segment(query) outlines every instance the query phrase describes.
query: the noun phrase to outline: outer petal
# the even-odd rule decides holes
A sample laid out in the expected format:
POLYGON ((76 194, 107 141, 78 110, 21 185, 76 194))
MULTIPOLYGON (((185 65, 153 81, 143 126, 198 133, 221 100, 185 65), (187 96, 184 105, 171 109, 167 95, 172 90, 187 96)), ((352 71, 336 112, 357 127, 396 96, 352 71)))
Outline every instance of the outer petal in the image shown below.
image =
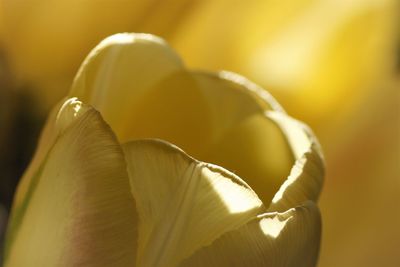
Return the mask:
POLYGON ((122 151, 111 130, 104 122, 98 112, 91 108, 82 106, 76 99, 69 99, 64 104, 56 116, 54 128, 58 133, 42 160, 37 164, 38 168, 32 171, 33 175, 24 188, 27 192, 18 196, 22 198, 13 207, 12 216, 7 235, 7 245, 4 266, 133 266, 135 259, 136 236, 137 234, 135 205, 129 189, 126 167, 122 151))
MULTIPOLYGON (((33 177, 39 168, 41 164, 44 160, 47 154, 50 149, 54 144, 56 137, 61 133, 61 129, 57 125, 57 114, 59 113, 60 109, 65 101, 63 98, 53 109, 50 113, 47 120, 45 125, 41 133, 39 141, 34 155, 29 165, 20 181, 18 185, 18 189, 15 194, 13 202, 14 207, 21 205, 27 193, 31 183, 33 177)), ((76 114, 79 116, 80 113, 76 114)))
POLYGON ((90 104, 100 111, 103 117, 117 134, 124 128, 126 123, 131 115, 129 112, 131 107, 137 104, 137 101, 144 92, 159 81, 182 68, 182 63, 177 55, 168 46, 161 38, 148 34, 131 34, 125 33, 110 36, 101 42, 88 56, 83 63, 75 79, 69 95, 77 97, 86 103, 90 104))
POLYGON ((140 219, 139 234, 138 266, 161 266, 165 267, 175 266, 183 259, 189 256, 196 250, 209 244, 224 233, 242 226, 264 210, 262 203, 248 185, 235 175, 217 166, 196 161, 174 146, 163 142, 153 140, 137 141, 123 145, 128 164, 128 170, 130 177, 132 192, 136 200, 140 219))
POLYGON ((317 261, 319 248, 321 225, 320 217, 318 209, 312 202, 307 202, 300 206, 289 210, 283 213, 267 213, 261 216, 236 230, 226 233, 211 245, 198 251, 192 256, 183 262, 180 267, 212 266, 225 267, 223 266, 236 267, 248 266, 257 267, 310 267, 315 266, 317 261))

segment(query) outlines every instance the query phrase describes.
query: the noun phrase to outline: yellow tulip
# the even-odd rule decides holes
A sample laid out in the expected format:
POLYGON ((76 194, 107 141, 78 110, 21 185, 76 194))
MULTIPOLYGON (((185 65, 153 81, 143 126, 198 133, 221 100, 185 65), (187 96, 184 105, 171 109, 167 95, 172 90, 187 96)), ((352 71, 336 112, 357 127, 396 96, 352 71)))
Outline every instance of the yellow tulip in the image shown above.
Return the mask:
POLYGON ((319 249, 321 225, 319 210, 316 203, 321 189, 324 171, 322 156, 316 139, 308 127, 287 115, 277 102, 265 91, 239 75, 226 72, 213 74, 187 70, 179 58, 161 38, 145 34, 116 34, 102 41, 88 56, 78 72, 68 96, 54 108, 43 131, 36 153, 18 188, 8 229, 5 256, 5 266, 254 266, 315 266, 319 249))

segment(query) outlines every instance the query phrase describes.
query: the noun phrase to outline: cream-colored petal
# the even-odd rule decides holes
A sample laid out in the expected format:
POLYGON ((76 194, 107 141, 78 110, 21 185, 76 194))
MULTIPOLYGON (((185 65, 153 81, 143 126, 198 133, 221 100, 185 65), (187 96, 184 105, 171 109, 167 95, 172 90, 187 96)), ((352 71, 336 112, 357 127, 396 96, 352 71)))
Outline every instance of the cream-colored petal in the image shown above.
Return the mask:
POLYGON ((208 156, 209 160, 234 172, 245 180, 259 196, 265 205, 268 206, 275 194, 286 179, 294 162, 293 154, 284 134, 274 121, 271 120, 263 114, 254 114, 239 122, 221 136, 213 145, 208 156))
POLYGON ((133 266, 136 257, 137 229, 136 225, 137 217, 134 199, 130 193, 128 176, 122 150, 111 130, 103 120, 98 112, 75 99, 69 99, 62 106, 53 123, 54 128, 58 133, 30 180, 25 189, 26 193, 20 194, 21 200, 14 205, 7 235, 5 258, 5 267, 21 266, 133 266))
POLYGON ((265 110, 276 110, 284 112, 278 103, 268 93, 238 74, 227 72, 222 72, 216 75, 204 73, 192 73, 207 102, 213 125, 213 141, 205 155, 200 158, 231 170, 244 179, 256 192, 264 204, 268 205, 278 189, 287 176, 294 161, 291 149, 284 134, 274 121, 265 116, 265 110))
POLYGON ((195 158, 221 166, 235 173, 244 179, 257 193, 264 203, 268 204, 272 199, 274 195, 288 175, 294 162, 293 154, 284 134, 274 121, 266 117, 264 113, 265 109, 283 111, 273 98, 256 86, 244 78, 236 74, 225 72, 218 74, 191 72, 184 70, 173 74, 161 81, 141 96, 141 100, 135 105, 131 105, 129 121, 125 125, 125 129, 119 135, 122 140, 150 138, 161 139, 172 143, 182 148, 195 158))
POLYGON ((146 90, 158 82, 173 73, 183 68, 183 65, 180 59, 174 52, 161 38, 148 34, 142 34, 124 33, 110 36, 104 40, 92 50, 83 63, 75 79, 72 87, 69 96, 73 97, 77 97, 86 103, 90 104, 100 111, 105 120, 109 123, 113 130, 118 134, 124 126, 130 115, 129 111, 132 106, 136 104, 140 97, 146 90))
POLYGON ((224 233, 242 226, 265 209, 262 203, 248 185, 235 175, 217 166, 197 161, 191 158, 178 148, 165 142, 153 140, 142 140, 128 143, 123 146, 128 165, 128 172, 130 177, 132 192, 136 200, 139 217, 139 243, 137 266, 160 266, 164 267, 175 266, 182 260, 192 254, 195 250, 208 245, 224 233))
POLYGON ((170 75, 153 86, 143 93, 134 105, 131 105, 128 113, 130 117, 126 119, 125 123, 117 133, 121 141, 137 139, 155 138, 165 140, 178 146, 197 158, 201 154, 209 147, 213 133, 213 128, 211 122, 211 116, 207 102, 208 101, 203 94, 202 89, 197 84, 191 73, 185 70, 183 70, 170 75), (202 143, 197 141, 202 139, 202 143))
POLYGON ((266 116, 275 121, 286 135, 296 158, 296 161, 287 179, 282 185, 277 193, 276 193, 268 210, 271 211, 284 211, 298 205, 308 200, 317 201, 323 184, 324 174, 324 162, 321 150, 318 142, 310 129, 302 123, 282 113, 271 111, 266 113, 266 116))
POLYGON ((271 94, 263 88, 251 81, 245 77, 236 73, 228 71, 221 71, 217 74, 219 78, 229 83, 234 84, 242 90, 246 91, 246 93, 251 95, 256 98, 256 100, 263 109, 268 110, 273 109, 271 110, 279 111, 285 113, 285 111, 283 108, 271 94))
POLYGON ((70 123, 86 111, 87 107, 83 105, 80 101, 75 98, 68 99, 64 98, 53 108, 48 117, 40 136, 38 144, 34 155, 30 163, 18 185, 18 189, 15 194, 13 202, 14 207, 21 205, 31 185, 33 178, 45 159, 49 151, 54 144, 56 138, 60 135, 68 128, 70 123))
POLYGON ((18 185, 18 189, 15 194, 13 202, 13 207, 19 206, 23 200, 30 186, 32 178, 37 171, 44 160, 49 150, 54 143, 55 139, 59 133, 59 130, 56 126, 56 118, 59 111, 66 99, 63 99, 53 108, 48 117, 44 127, 41 133, 35 153, 28 167, 25 171, 18 185))
POLYGON ((241 267, 245 266, 258 267, 311 267, 316 266, 318 256, 321 230, 321 223, 319 211, 313 202, 309 201, 300 206, 281 213, 267 213, 261 216, 236 230, 231 231, 225 234, 209 246, 201 249, 180 264, 179 267, 201 267, 206 266, 210 267, 214 266, 221 267, 241 267))
POLYGON ((255 114, 262 114, 264 110, 279 110, 283 112, 283 110, 275 100, 267 92, 240 75, 233 73, 224 71, 219 73, 190 72, 202 96, 205 100, 212 120, 212 126, 214 130, 214 139, 218 139, 222 137, 226 131, 228 131, 237 124, 249 117, 255 114))

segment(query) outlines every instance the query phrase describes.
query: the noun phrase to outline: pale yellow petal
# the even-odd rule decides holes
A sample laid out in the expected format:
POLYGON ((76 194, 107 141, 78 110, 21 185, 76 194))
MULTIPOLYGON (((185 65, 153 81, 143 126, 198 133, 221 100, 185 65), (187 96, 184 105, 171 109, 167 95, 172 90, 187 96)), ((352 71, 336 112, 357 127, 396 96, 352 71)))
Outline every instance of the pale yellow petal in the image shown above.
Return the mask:
POLYGON ((237 124, 226 132, 212 147, 208 156, 211 162, 224 167, 234 172, 245 180, 254 189, 267 207, 278 190, 289 174, 294 161, 291 149, 288 145, 285 136, 277 125, 263 114, 254 114, 237 124))
POLYGON ((320 215, 318 209, 313 202, 309 201, 298 207, 294 208, 282 213, 267 213, 261 216, 236 230, 226 233, 209 246, 198 251, 179 265, 181 267, 201 267, 205 266, 212 267, 241 267, 245 266, 258 267, 311 267, 315 266, 318 258, 321 228, 321 224, 320 215))
POLYGON ((190 72, 183 70, 170 75, 150 88, 135 100, 135 104, 131 106, 128 112, 129 116, 126 120, 122 128, 116 132, 122 141, 135 139, 152 138, 158 138, 172 143, 180 147, 192 155, 198 158, 198 154, 203 154, 212 141, 213 129, 211 122, 212 118, 209 109, 206 98, 190 72))
POLYGON ((256 192, 265 205, 269 204, 273 196, 286 178, 294 161, 292 150, 287 141, 285 134, 274 121, 265 116, 265 110, 276 110, 281 113, 285 112, 278 103, 268 93, 246 79, 236 74, 227 72, 222 72, 217 75, 202 73, 192 73, 207 101, 213 125, 213 140, 205 155, 195 155, 202 159, 217 164, 234 172, 245 180, 256 192))
POLYGON ((236 176, 220 167, 197 161, 191 158, 178 148, 165 142, 153 140, 132 141, 123 146, 128 165, 128 172, 130 177, 132 192, 136 200, 140 220, 139 225, 139 244, 137 265, 142 267, 151 266, 160 266, 164 267, 175 266, 183 259, 189 256, 196 250, 209 244, 224 233, 242 226, 265 209, 261 201, 246 183, 236 176))
POLYGON ((5 257, 5 267, 22 266, 133 266, 136 257, 135 252, 137 235, 135 202, 129 190, 129 181, 122 150, 111 130, 103 120, 98 112, 92 108, 83 106, 77 99, 68 99, 56 115, 55 128, 60 131, 35 171, 19 203, 15 204, 7 234, 5 257))
POLYGON ((101 42, 87 57, 83 63, 75 79, 71 90, 68 96, 77 97, 99 110, 104 118, 110 125, 117 134, 121 131, 131 115, 129 112, 131 107, 137 104, 140 97, 149 88, 161 80, 173 73, 183 68, 181 60, 174 52, 161 38, 148 34, 134 34, 124 33, 110 36, 101 42))
POLYGON ((265 116, 265 109, 284 111, 270 95, 244 78, 236 74, 225 72, 218 74, 201 73, 182 70, 171 75, 158 83, 141 96, 137 104, 132 106, 129 112, 130 116, 123 131, 118 133, 122 140, 149 138, 155 138, 165 140, 179 146, 197 159, 219 165, 239 175, 255 190, 264 203, 268 204, 272 200, 273 196, 287 177, 294 162, 293 154, 284 133, 274 121, 265 116))
POLYGON ((279 190, 275 195, 269 208, 269 211, 284 211, 300 204, 308 200, 317 201, 322 188, 324 176, 324 162, 321 150, 318 142, 310 129, 302 123, 282 113, 270 111, 266 113, 268 117, 276 122, 285 134, 292 148, 296 161, 287 179, 282 185, 279 190))
POLYGON ((33 177, 38 170, 45 159, 48 152, 53 145, 58 135, 60 135, 68 126, 71 121, 71 115, 77 117, 81 115, 86 109, 86 107, 81 105, 81 102, 74 98, 69 99, 64 99, 57 104, 52 110, 49 115, 40 136, 35 153, 30 163, 18 185, 18 189, 14 197, 13 205, 16 206, 20 205, 24 198, 30 186, 33 177), (79 106, 80 110, 77 112, 73 109, 79 106))
POLYGON ((216 75, 185 70, 178 58, 163 41, 150 35, 120 34, 104 40, 88 57, 77 76, 71 94, 85 98, 99 109, 113 128, 120 141, 148 138, 162 139, 177 145, 196 158, 222 166, 239 175, 255 190, 267 206, 282 184, 286 180, 295 161, 298 157, 298 145, 279 124, 265 114, 265 110, 274 111, 278 114, 285 113, 279 104, 266 92, 246 79, 234 73, 222 72, 216 75), (137 64, 137 60, 148 62, 145 57, 157 50, 160 55, 148 65, 137 64), (152 65, 157 67, 153 75, 150 70, 152 65))
POLYGON ((13 203, 14 207, 19 206, 25 197, 31 182, 32 178, 39 168, 39 167, 44 160, 50 148, 53 144, 58 131, 55 125, 56 119, 57 114, 65 100, 63 100, 54 107, 50 113, 42 130, 35 153, 30 163, 22 177, 18 185, 18 189, 15 193, 13 203))

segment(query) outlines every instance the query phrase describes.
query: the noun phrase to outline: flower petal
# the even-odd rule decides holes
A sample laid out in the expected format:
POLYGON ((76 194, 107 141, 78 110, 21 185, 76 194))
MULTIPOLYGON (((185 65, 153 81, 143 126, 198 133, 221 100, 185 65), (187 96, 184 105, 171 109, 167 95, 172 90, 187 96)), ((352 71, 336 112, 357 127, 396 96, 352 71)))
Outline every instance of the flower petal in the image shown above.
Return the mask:
POLYGON ((41 165, 44 161, 49 151, 54 144, 58 136, 62 134, 69 126, 72 121, 82 115, 88 108, 75 98, 61 100, 51 111, 41 134, 34 156, 18 185, 18 189, 15 194, 13 202, 14 207, 20 206, 28 193, 34 176, 38 171, 41 165))
POLYGON ((225 73, 218 75, 196 72, 180 71, 169 76, 142 95, 140 102, 131 107, 129 120, 120 136, 123 140, 132 139, 155 138, 170 142, 180 147, 197 159, 219 165, 234 172, 245 180, 257 193, 264 203, 269 204, 274 195, 288 175, 294 162, 293 154, 284 134, 274 121, 266 117, 264 113, 265 109, 276 109, 281 110, 272 98, 238 75, 225 73))
POLYGON ((321 150, 318 142, 310 129, 302 123, 280 112, 267 112, 267 116, 278 124, 285 133, 296 157, 296 161, 287 179, 276 193, 268 210, 271 211, 284 211, 294 207, 308 200, 317 201, 323 184, 324 172, 324 162, 321 150))
POLYGON ((183 65, 180 59, 174 52, 161 38, 148 34, 142 34, 124 33, 110 36, 104 40, 92 50, 83 63, 75 79, 71 90, 68 96, 75 96, 99 110, 104 118, 118 135, 131 114, 129 113, 130 107, 135 105, 140 95, 153 85, 173 73, 183 68, 183 65))
POLYGON ((126 122, 117 132, 120 140, 127 140, 153 138, 165 140, 178 146, 196 157, 204 154, 204 150, 207 150, 212 140, 213 128, 211 122, 211 115, 209 110, 208 101, 203 94, 202 89, 197 84, 191 73, 185 70, 173 73, 147 90, 135 100, 135 104, 131 106, 127 113, 130 114, 126 122))
POLYGON ((217 75, 202 73, 192 73, 196 80, 208 104, 213 125, 213 140, 206 154, 199 158, 231 170, 244 179, 256 192, 265 205, 269 204, 274 195, 288 175, 294 162, 293 153, 288 143, 285 135, 276 122, 265 116, 265 110, 275 110, 285 112, 274 99, 251 82, 236 74, 227 72, 222 72, 217 75))
POLYGON ((132 192, 136 200, 140 220, 139 225, 138 266, 161 266, 166 267, 175 265, 201 247, 209 244, 224 233, 242 226, 265 209, 262 203, 248 185, 235 175, 219 167, 194 160, 176 147, 164 142, 153 140, 142 140, 128 143, 123 146, 128 165, 128 172, 130 177, 132 192))
MULTIPOLYGON (((234 73, 222 72, 217 75, 186 71, 176 54, 162 41, 150 35, 120 34, 106 39, 88 57, 77 76, 71 94, 80 94, 103 112, 105 117, 121 141, 148 138, 157 138, 176 144, 198 159, 216 164, 233 171, 245 179, 258 194, 264 203, 269 203, 289 174, 295 160, 293 154, 298 153, 297 145, 279 123, 265 114, 265 110, 285 115, 284 111, 270 95, 246 79, 234 73), (153 60, 145 61, 147 54, 159 56, 153 60), (153 64, 157 67, 152 75, 153 64)), ((308 198, 303 198, 296 202, 297 205, 308 198)), ((295 206, 287 206, 282 211, 295 206)), ((320 186, 314 191, 319 193, 320 186)), ((296 159, 303 155, 296 155, 296 159)))
POLYGON ((236 230, 231 231, 225 234, 209 246, 201 249, 181 264, 180 267, 212 266, 225 267, 243 266, 262 267, 266 266, 281 267, 310 267, 315 266, 318 257, 321 228, 321 224, 320 215, 318 209, 313 202, 309 201, 300 206, 281 213, 267 213, 261 216, 236 230))
POLYGON ((50 147, 30 179, 25 188, 26 193, 18 195, 22 198, 13 208, 12 216, 8 230, 5 266, 132 266, 135 261, 135 251, 137 235, 135 202, 129 191, 129 182, 122 150, 110 128, 106 125, 98 112, 74 99, 68 99, 56 115, 53 130, 59 131, 50 147))

